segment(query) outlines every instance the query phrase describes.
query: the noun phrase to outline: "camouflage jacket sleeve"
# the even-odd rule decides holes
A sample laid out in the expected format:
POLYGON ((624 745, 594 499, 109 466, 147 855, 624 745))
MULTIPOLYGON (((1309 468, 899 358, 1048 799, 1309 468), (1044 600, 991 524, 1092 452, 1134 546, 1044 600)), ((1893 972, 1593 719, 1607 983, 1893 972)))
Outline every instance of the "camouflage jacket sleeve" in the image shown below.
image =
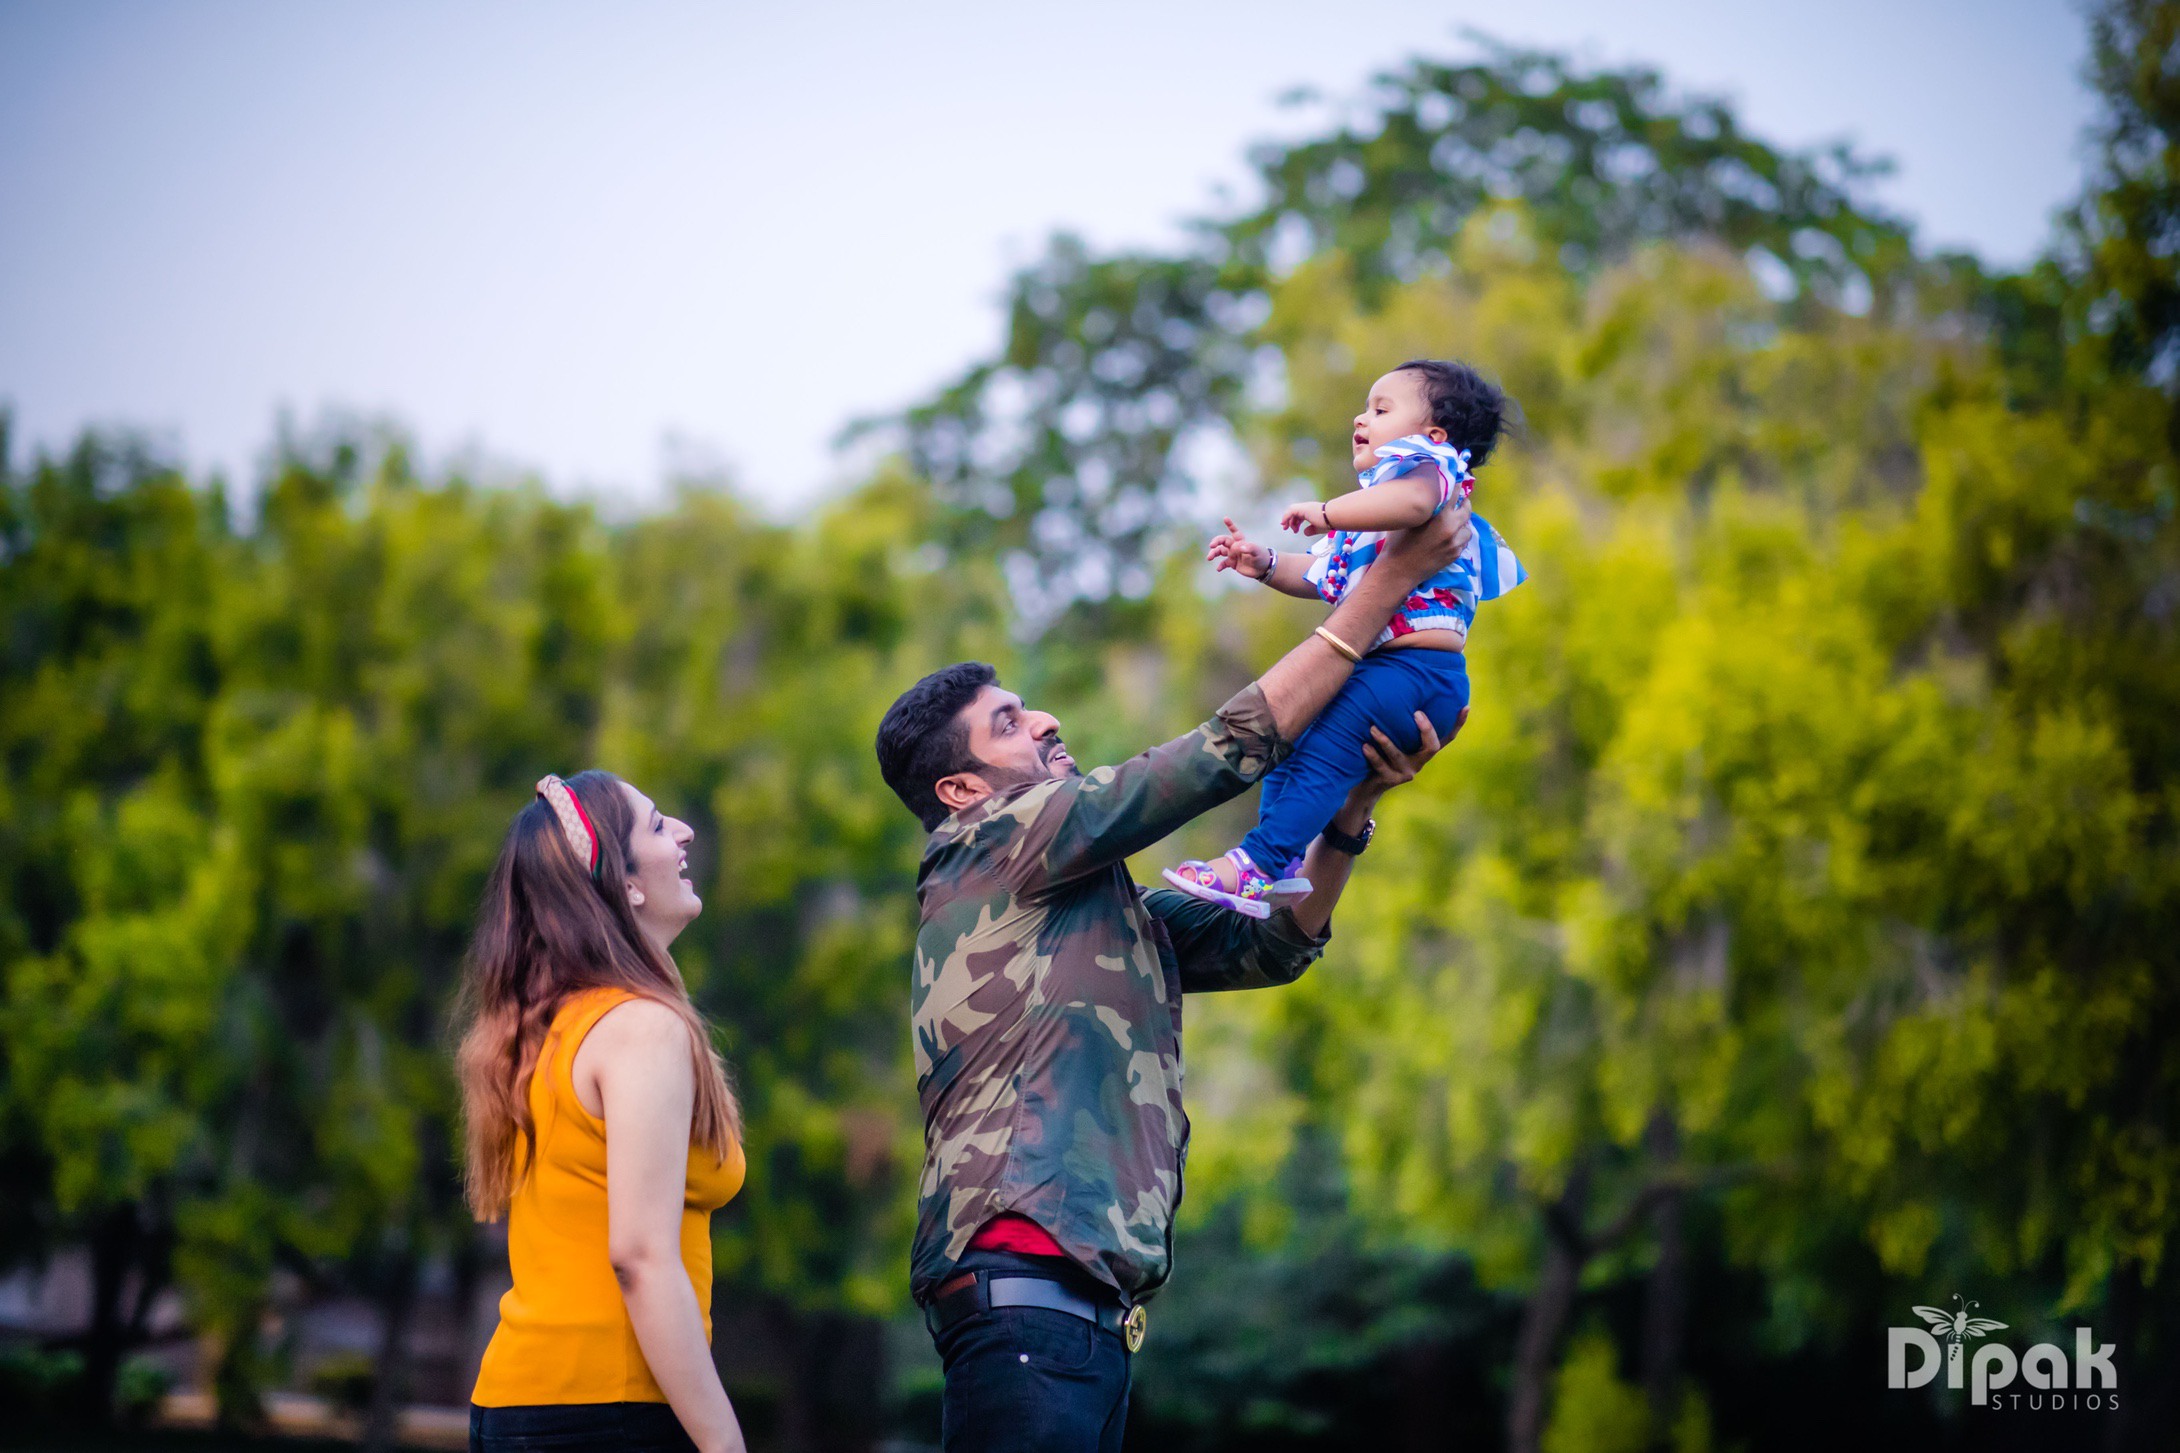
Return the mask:
POLYGON ((1144 907, 1163 924, 1173 944, 1184 994, 1275 987, 1295 982, 1321 954, 1330 936, 1330 924, 1322 936, 1312 937, 1301 928, 1290 908, 1280 907, 1266 920, 1252 919, 1169 889, 1145 891, 1144 907))
POLYGON ((1159 841, 1204 812, 1242 793, 1287 754, 1290 744, 1280 740, 1261 689, 1253 683, 1229 700, 1213 719, 1189 733, 1115 766, 1101 767, 1082 776, 1039 785, 993 811, 986 829, 1009 835, 993 854, 995 868, 1017 893, 1032 895, 1112 866, 1159 841))

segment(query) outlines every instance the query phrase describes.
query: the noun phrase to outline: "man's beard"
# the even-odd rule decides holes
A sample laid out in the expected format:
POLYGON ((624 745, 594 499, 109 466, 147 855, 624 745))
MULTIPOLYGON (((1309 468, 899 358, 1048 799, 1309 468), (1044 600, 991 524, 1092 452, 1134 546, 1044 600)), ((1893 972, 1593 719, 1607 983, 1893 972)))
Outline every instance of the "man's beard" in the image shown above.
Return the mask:
MULTIPOLYGON (((1039 745, 1039 766, 1033 770, 994 766, 980 762, 975 770, 990 783, 994 793, 1004 793, 1020 787, 1057 779, 1052 767, 1052 759, 1065 750, 1064 742, 1055 737, 1050 743, 1039 745)), ((1074 777, 1082 775, 1081 768, 1071 757, 1061 777, 1074 777)))
MULTIPOLYGON (((1065 744, 1056 734, 1049 743, 1040 747, 1040 762, 1047 777, 1052 776, 1051 764, 1054 757, 1065 752, 1065 744)), ((1064 776, 1072 777, 1081 775, 1080 768, 1069 753, 1069 761, 1064 776)))

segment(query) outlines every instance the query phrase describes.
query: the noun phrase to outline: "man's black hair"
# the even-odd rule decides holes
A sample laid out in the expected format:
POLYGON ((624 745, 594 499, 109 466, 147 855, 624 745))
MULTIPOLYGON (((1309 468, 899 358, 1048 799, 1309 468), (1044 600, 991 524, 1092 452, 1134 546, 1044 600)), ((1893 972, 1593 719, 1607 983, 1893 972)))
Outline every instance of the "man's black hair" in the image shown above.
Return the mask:
POLYGON ((1518 415, 1518 408, 1506 394, 1466 363, 1412 358, 1393 371, 1414 371, 1421 375, 1433 423, 1447 432, 1449 443, 1469 453, 1471 469, 1480 468, 1518 415))
POLYGON ((950 813, 935 795, 935 784, 942 778, 981 766, 969 749, 969 728, 959 715, 984 687, 997 681, 996 669, 982 662, 960 662, 927 675, 896 699, 881 721, 876 738, 876 751, 883 778, 928 831, 936 828, 950 813))

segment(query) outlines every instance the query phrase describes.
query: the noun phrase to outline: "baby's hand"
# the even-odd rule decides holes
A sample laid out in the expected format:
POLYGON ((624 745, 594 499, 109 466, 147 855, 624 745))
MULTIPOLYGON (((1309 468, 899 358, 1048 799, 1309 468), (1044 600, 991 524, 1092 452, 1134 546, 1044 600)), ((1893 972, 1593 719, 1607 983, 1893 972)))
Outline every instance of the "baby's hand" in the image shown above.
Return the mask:
POLYGON ((1224 522, 1227 532, 1214 538, 1207 551, 1207 560, 1213 563, 1215 571, 1232 569, 1248 578, 1262 580, 1268 572, 1271 561, 1269 548, 1250 542, 1229 517, 1224 522))
POLYGON ((1324 507, 1321 501, 1305 501, 1289 505, 1281 515, 1280 526, 1283 530, 1300 533, 1306 536, 1314 536, 1326 533, 1324 507))

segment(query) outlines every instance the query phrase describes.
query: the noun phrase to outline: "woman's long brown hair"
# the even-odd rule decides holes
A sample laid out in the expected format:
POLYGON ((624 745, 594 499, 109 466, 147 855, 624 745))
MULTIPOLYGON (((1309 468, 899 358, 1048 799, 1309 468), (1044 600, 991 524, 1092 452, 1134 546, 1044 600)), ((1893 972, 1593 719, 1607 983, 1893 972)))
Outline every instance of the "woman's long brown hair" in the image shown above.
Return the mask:
POLYGON ((741 1131, 739 1109, 708 1031, 671 957, 643 934, 625 891, 634 816, 620 778, 595 769, 566 780, 598 831, 599 865, 595 880, 575 852, 552 809, 536 798, 517 814, 490 875, 466 966, 459 1021, 466 1026, 456 1057, 466 1132, 466 1193, 480 1221, 504 1215, 524 1169, 535 1161, 536 1128, 529 1105, 530 1085, 551 1021, 567 998, 591 988, 617 987, 663 1004, 685 1021, 697 1068, 692 1140, 723 1158, 741 1131))

